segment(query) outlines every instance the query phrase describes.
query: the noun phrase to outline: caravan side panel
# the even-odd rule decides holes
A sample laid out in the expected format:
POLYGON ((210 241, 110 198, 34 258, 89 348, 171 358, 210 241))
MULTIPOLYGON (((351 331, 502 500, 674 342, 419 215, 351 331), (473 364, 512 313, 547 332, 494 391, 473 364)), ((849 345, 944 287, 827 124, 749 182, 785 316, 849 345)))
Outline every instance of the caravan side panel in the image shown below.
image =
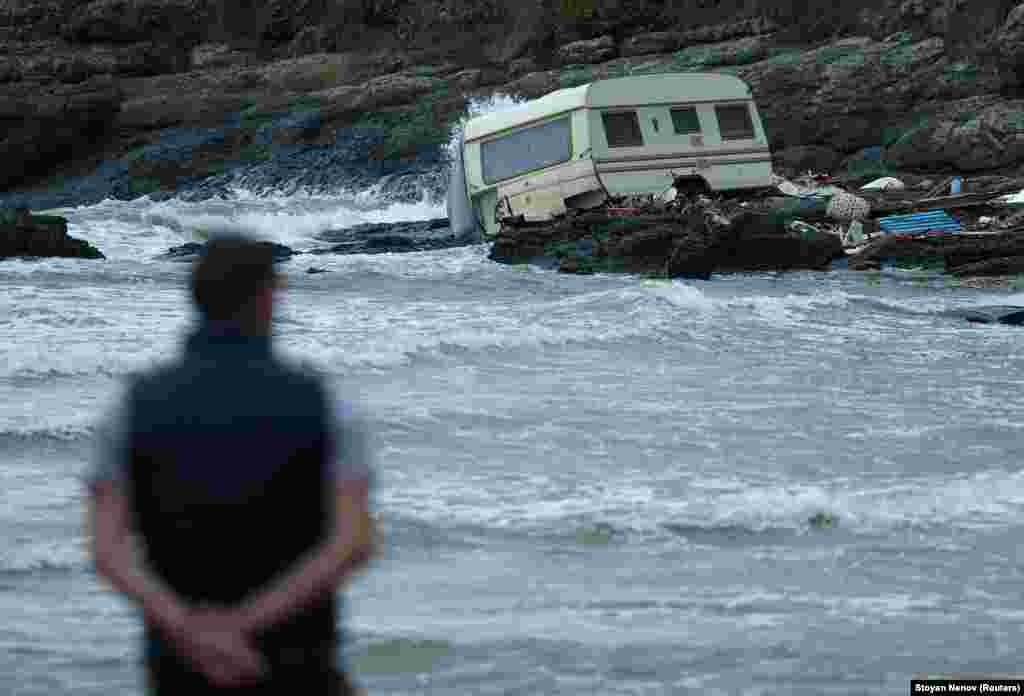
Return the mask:
POLYGON ((590 111, 590 126, 597 172, 610 194, 657 193, 668 188, 677 176, 692 176, 704 179, 713 191, 763 187, 771 184, 772 167, 770 149, 754 104, 749 98, 709 100, 687 100, 680 98, 675 102, 643 103, 641 94, 632 105, 624 99, 614 106, 595 108, 590 111))

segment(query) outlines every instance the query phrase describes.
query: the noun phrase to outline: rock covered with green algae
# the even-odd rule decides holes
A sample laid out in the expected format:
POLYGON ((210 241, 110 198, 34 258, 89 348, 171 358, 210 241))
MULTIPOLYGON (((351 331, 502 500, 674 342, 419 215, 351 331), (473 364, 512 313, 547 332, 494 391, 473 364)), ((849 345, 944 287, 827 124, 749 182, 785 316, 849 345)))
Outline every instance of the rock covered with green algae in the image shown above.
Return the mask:
POLYGON ((17 257, 67 257, 89 259, 101 259, 106 258, 101 252, 86 241, 70 237, 67 233, 67 219, 57 216, 33 215, 26 209, 0 208, 0 258, 17 257))

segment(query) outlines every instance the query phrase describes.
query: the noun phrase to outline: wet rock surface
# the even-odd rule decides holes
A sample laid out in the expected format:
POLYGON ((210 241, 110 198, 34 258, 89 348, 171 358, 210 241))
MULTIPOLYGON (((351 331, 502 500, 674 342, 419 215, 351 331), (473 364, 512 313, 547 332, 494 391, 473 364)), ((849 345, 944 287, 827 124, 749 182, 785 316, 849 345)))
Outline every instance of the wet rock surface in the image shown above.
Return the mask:
POLYGON ((831 261, 844 255, 840 238, 826 232, 792 230, 776 216, 763 213, 744 213, 731 220, 695 206, 680 212, 639 214, 624 216, 593 212, 544 223, 519 222, 503 225, 494 242, 490 258, 501 263, 529 263, 570 273, 619 272, 647 274, 669 277, 708 279, 713 273, 755 271, 822 270, 829 268, 831 261))
MULTIPOLYGON (((191 242, 170 248, 163 254, 157 257, 160 260, 180 262, 191 262, 202 256, 206 249, 206 243, 191 242)), ((284 245, 268 242, 261 243, 271 245, 273 253, 273 259, 275 263, 286 261, 299 253, 284 245)))
POLYGON ((0 208, 0 259, 12 257, 65 257, 87 259, 102 259, 106 257, 88 242, 67 235, 67 219, 56 216, 33 215, 26 209, 0 208))
POLYGON ((550 3, 478 3, 462 0, 349 4, 271 1, 248 6, 193 0, 7 0, 0 9, 0 188, 21 187, 0 197, 0 204, 45 207, 149 195, 215 196, 234 185, 335 190, 383 177, 405 197, 409 183, 392 184, 392 178, 430 178, 444 157, 380 167, 359 161, 417 159, 446 140, 442 131, 462 114, 460 100, 499 92, 529 97, 592 80, 631 74, 714 70, 734 73, 751 85, 781 170, 830 169, 842 157, 872 148, 879 152, 871 166, 973 172, 1024 164, 1024 103, 1012 96, 1021 83, 1023 3, 968 0, 931 5, 912 1, 850 11, 818 0, 798 10, 761 1, 716 3, 715 8, 682 8, 650 0, 597 3, 580 18, 553 10, 550 3), (223 136, 161 160, 146 149, 156 143, 174 148, 181 131, 224 130, 223 136), (376 122, 386 142, 338 132, 355 121, 376 122), (376 117, 389 110, 399 115, 383 120, 376 117), (50 171, 60 180, 39 180, 50 171))
MULTIPOLYGON (((316 235, 315 239, 331 245, 317 247, 304 252, 295 250, 282 244, 272 243, 275 262, 283 262, 300 255, 365 254, 415 252, 449 248, 476 243, 475 239, 457 237, 451 233, 447 217, 424 221, 389 223, 364 223, 340 230, 327 231, 316 235)), ((190 242, 169 249, 156 258, 161 260, 188 262, 192 261, 205 252, 206 243, 190 242)), ((314 265, 305 270, 310 274, 329 272, 314 265)))
POLYGON ((315 237, 320 241, 331 243, 331 246, 311 250, 311 254, 361 254, 394 253, 435 250, 467 245, 475 242, 475 239, 459 237, 452 233, 446 217, 419 222, 381 223, 365 223, 341 230, 320 233, 315 237))
POLYGON ((850 258, 849 265, 850 270, 877 270, 890 265, 901 266, 927 267, 944 270, 957 277, 995 276, 1012 275, 1024 273, 1024 230, 990 234, 935 233, 908 235, 891 234, 880 237, 850 258))

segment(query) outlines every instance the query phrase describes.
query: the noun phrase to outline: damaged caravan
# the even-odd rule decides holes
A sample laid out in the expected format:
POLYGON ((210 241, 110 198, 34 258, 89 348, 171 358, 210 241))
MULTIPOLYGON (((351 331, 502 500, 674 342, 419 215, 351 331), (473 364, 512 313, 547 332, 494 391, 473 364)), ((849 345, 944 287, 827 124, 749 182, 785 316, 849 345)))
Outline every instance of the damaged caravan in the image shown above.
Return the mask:
POLYGON ((545 220, 574 208, 589 208, 601 204, 608 196, 663 193, 675 184, 681 193, 728 191, 772 186, 771 152, 749 87, 735 76, 707 73, 678 73, 615 78, 557 91, 505 111, 480 116, 466 122, 453 160, 448 195, 448 214, 454 233, 495 236, 500 219, 516 216, 529 220, 545 220))

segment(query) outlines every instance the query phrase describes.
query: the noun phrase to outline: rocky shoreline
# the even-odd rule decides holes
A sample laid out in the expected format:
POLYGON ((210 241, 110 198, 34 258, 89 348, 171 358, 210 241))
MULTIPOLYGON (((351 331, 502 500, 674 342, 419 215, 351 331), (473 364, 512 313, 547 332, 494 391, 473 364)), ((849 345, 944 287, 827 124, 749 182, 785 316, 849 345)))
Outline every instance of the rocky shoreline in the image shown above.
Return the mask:
POLYGON ((731 72, 752 85, 781 174, 844 170, 1014 172, 1024 164, 1024 3, 950 0, 934 4, 892 1, 845 9, 817 0, 804 4, 727 1, 710 10, 679 11, 654 0, 509 3, 460 0, 401 3, 284 2, 265 0, 242 6, 205 0, 12 0, 0 4, 0 205, 40 209, 146 195, 215 196, 234 184, 271 189, 292 183, 312 190, 355 189, 383 176, 398 180, 390 194, 406 200, 444 187, 437 177, 452 124, 465 114, 466 101, 501 94, 530 99, 558 88, 619 75, 704 70, 731 72))
MULTIPOLYGON (((447 143, 469 100, 501 95, 524 99, 609 76, 697 70, 733 73, 751 85, 769 136, 776 172, 788 177, 812 170, 862 180, 895 173, 902 178, 959 174, 974 180, 1024 171, 1024 2, 961 0, 926 3, 889 0, 862 6, 733 0, 686 12, 654 0, 527 2, 432 0, 424 3, 258 2, 239 5, 208 0, 0 0, 0 207, 44 209, 143 196, 205 200, 241 186, 251 191, 357 191, 377 183, 386 202, 443 197, 447 143)), ((842 259, 834 238, 757 211, 724 225, 711 216, 675 215, 583 216, 546 226, 510 225, 491 251, 495 261, 540 263, 569 273, 609 270, 700 278, 716 272, 829 268, 842 259)), ((1014 243, 966 235, 950 241, 883 238, 850 260, 851 269, 927 257, 955 274, 1016 273, 1022 266, 1014 243), (964 244, 995 253, 960 264, 964 244)), ((364 227, 326 236, 320 253, 364 253, 441 248, 463 244, 438 223, 436 227, 364 227)), ((38 244, 10 222, 2 223, 8 250, 72 249, 49 232, 39 232, 38 244)), ((197 249, 170 250, 168 257, 189 258, 197 249)))

